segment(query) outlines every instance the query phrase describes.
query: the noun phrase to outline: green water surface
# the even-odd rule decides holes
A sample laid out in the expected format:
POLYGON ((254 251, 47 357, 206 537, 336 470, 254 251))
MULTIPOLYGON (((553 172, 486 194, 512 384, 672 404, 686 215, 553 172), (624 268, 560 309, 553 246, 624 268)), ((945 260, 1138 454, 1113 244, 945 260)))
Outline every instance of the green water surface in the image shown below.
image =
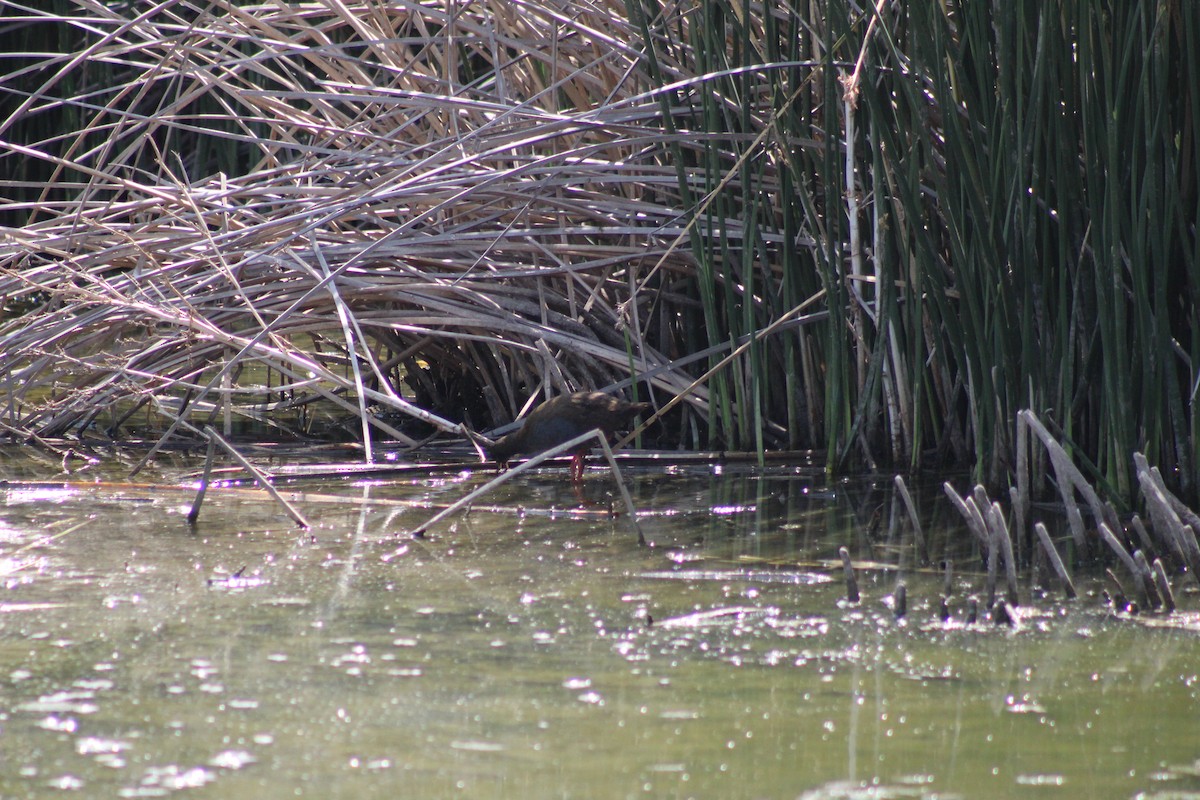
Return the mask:
MULTIPOLYGON (((213 489, 193 530, 184 520, 192 494, 181 489, 107 484, 9 483, 0 497, 0 797, 393 798, 1200 797, 1200 649, 1194 593, 1183 591, 1175 614, 1116 615, 1081 574, 1082 599, 1068 604, 1024 579, 1017 629, 964 622, 966 595, 983 591, 978 553, 937 492, 917 493, 935 561, 954 562, 952 620, 940 620, 941 569, 918 570, 910 532, 894 517, 890 480, 829 485, 803 469, 700 468, 636 471, 627 476, 650 547, 638 547, 603 471, 589 470, 580 501, 557 466, 517 480, 417 541, 405 533, 489 476, 475 473, 312 482, 287 487, 313 527, 302 531, 257 491, 213 489), (847 605, 836 550, 845 544, 860 565, 863 602, 847 605), (909 615, 898 622, 888 605, 898 577, 908 584, 909 615)), ((162 486, 187 483, 181 474, 163 473, 162 486)))

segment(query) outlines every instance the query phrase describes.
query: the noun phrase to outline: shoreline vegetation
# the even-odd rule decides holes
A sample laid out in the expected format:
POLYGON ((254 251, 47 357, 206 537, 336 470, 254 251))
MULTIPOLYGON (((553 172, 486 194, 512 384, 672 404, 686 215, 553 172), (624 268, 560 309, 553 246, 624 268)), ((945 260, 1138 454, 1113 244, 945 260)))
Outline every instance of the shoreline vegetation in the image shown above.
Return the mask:
POLYGON ((0 0, 6 56, 0 64, 0 430, 14 440, 204 442, 204 427, 276 439, 361 441, 368 462, 380 440, 408 445, 502 427, 546 395, 601 388, 665 409, 653 443, 663 450, 818 451, 830 472, 969 468, 973 482, 1000 488, 1059 468, 1028 443, 1025 414, 1039 423, 1090 487, 1124 514, 1147 488, 1134 454, 1163 469, 1158 482, 1194 504, 1200 439, 1195 405, 1200 353, 1200 169, 1200 6, 1167 0, 1109 8, 1085 2, 894 4, 584 3, 177 2, 158 5, 52 0, 43 12, 0 0))

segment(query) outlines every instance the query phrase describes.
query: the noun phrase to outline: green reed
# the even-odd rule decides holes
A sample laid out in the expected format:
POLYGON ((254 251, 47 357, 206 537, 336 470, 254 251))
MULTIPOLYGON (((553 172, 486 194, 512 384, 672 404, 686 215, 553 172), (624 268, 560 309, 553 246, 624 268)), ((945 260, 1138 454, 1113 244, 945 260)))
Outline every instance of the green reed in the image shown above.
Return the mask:
POLYGON ((687 123, 707 133, 701 156, 711 197, 692 244, 702 266, 696 283, 710 346, 761 329, 783 309, 822 289, 829 321, 756 344, 728 374, 727 395, 740 423, 714 434, 740 446, 763 447, 752 431, 775 419, 788 431, 787 443, 828 447, 832 467, 860 455, 870 464, 972 463, 978 479, 1000 479, 1011 466, 1015 413, 1026 406, 1052 419, 1117 495, 1130 496, 1132 451, 1145 449, 1161 462, 1180 466, 1180 482, 1190 486, 1196 458, 1197 269, 1198 68, 1188 49, 1200 40, 1200 12, 1190 6, 1166 2, 1107 8, 1080 1, 886 5, 867 41, 872 14, 855 18, 848 4, 833 1, 822 18, 762 14, 746 3, 705 2, 691 41, 695 74, 707 76, 687 123), (867 240, 869 275, 853 275, 847 195, 868 200, 854 209, 867 240), (862 78, 855 108, 842 103, 842 83, 865 48, 862 78), (740 149, 765 124, 776 130, 754 154, 740 149), (720 221, 742 220, 736 236, 720 221), (789 69, 754 68, 766 63, 797 65, 789 69), (805 417, 821 420, 807 431, 805 417))

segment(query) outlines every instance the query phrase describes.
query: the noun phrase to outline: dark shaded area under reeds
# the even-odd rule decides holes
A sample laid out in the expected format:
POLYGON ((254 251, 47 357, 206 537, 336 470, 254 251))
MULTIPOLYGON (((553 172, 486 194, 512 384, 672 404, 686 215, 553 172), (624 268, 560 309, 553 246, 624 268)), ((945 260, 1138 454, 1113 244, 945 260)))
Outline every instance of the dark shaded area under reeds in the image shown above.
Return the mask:
POLYGON ((81 0, 58 0, 42 12, 1 0, 5 59, 0 70, 0 214, 9 225, 0 241, 0 421, 14 437, 188 435, 225 415, 289 436, 419 439, 431 430, 484 429, 513 420, 532 395, 611 387, 663 405, 680 396, 657 433, 666 448, 824 449, 830 468, 971 465, 977 479, 999 483, 1011 475, 1018 411, 1032 409, 1108 496, 1131 499, 1137 488, 1132 453, 1143 452, 1185 496, 1194 496, 1197 459, 1196 360, 1200 353, 1197 233, 1200 9, 1189 3, 985 2, 845 4, 474 3, 450 14, 442 4, 181 2, 147 9, 81 0))

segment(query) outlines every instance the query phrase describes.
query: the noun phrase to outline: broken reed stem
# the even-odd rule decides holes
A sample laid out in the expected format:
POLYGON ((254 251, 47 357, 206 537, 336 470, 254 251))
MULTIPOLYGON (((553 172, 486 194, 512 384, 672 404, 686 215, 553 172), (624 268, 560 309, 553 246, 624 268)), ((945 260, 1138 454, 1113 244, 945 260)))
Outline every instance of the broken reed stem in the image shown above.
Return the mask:
POLYGON ((986 526, 976 506, 972 503, 968 506, 967 499, 959 495, 950 482, 944 482, 943 487, 945 494, 962 516, 968 527, 974 534, 986 553, 988 546, 988 538, 986 526))
POLYGON ((211 473, 214 461, 216 442, 209 437, 204 469, 200 479, 197 493, 192 506, 186 518, 189 525, 196 525, 201 506, 207 491, 210 481, 211 473))
POLYGON ((1173 593, 1163 564, 1161 559, 1156 558, 1152 564, 1154 579, 1163 602, 1166 612, 1172 612, 1176 609, 1176 605, 1173 593))
POLYGON ((919 564, 924 566, 929 564, 930 559, 923 532, 913 501, 902 476, 897 474, 894 478, 894 483, 904 503, 908 516, 913 528, 913 532, 919 564))
POLYGON ((1168 505, 1162 501, 1160 494, 1151 477, 1139 470, 1137 476, 1154 532, 1159 538, 1165 550, 1173 554, 1180 564, 1191 566, 1181 538, 1178 534, 1178 529, 1183 523, 1177 519, 1173 519, 1168 505))
POLYGON ((1177 497, 1167 488, 1158 467, 1149 467, 1144 455, 1139 453, 1134 453, 1134 460, 1138 472, 1146 471, 1151 477, 1171 507, 1181 519, 1183 523, 1190 526, 1195 530, 1200 530, 1200 516, 1177 497))
POLYGON ((1109 568, 1105 568, 1104 572, 1106 580, 1109 584, 1109 588, 1114 610, 1119 611, 1133 611, 1132 604, 1128 597, 1128 593, 1115 573, 1109 568))
POLYGON ((1037 522, 1034 526, 1035 533, 1048 559, 1051 568, 1057 577, 1067 599, 1073 599, 1077 598, 1077 592, 1060 556, 1052 542, 1045 525, 1041 522, 1037 522))
MULTIPOLYGON (((1087 553, 1088 547, 1082 516, 1075 499, 1075 490, 1080 493, 1089 507, 1097 522, 1104 520, 1114 527, 1118 525, 1117 518, 1106 509, 1093 488, 1074 464, 1064 449, 1030 410, 1026 409, 1018 413, 1018 437, 1028 430, 1032 431, 1042 443, 1051 461, 1074 541, 1081 553, 1087 553)), ((1018 487, 1027 486, 1025 473, 1023 469, 1018 476, 1018 487)), ((1021 503, 1023 512, 1027 498, 1022 498, 1021 503)), ((1022 453, 1018 451, 1018 459, 1020 463, 1022 453)))
POLYGON ((1101 501, 1094 489, 1074 464, 1065 450, 1031 411, 1027 409, 1019 412, 1019 417, 1027 423, 1030 429, 1041 441, 1051 459, 1064 501, 1074 503, 1071 491, 1071 486, 1082 495, 1097 522, 1105 520, 1113 529, 1120 528, 1119 521, 1101 501))
POLYGON ((999 549, 1005 563, 1007 593, 1006 598, 1009 605, 1015 607, 1019 605, 1019 598, 1017 572, 1010 534, 1000 506, 998 502, 991 503, 989 519, 994 529, 993 535, 999 544, 999 549))
POLYGON ((1149 554, 1154 555, 1157 551, 1149 534, 1142 520, 1139 515, 1134 514, 1130 522, 1130 526, 1137 536, 1142 550, 1149 554))
POLYGON ((905 618, 907 614, 907 591, 905 581, 898 581, 893 596, 893 611, 896 620, 901 620, 905 618))
POLYGON ((1027 537, 1028 524, 1030 519, 1030 486, 1031 480, 1030 471, 1028 424, 1020 414, 1017 414, 1016 488, 1010 488, 1010 494, 1013 504, 1014 526, 1018 536, 1024 541, 1027 537))
POLYGON ((303 515, 277 491, 264 473, 255 467, 217 433, 210 425, 206 425, 203 430, 204 435, 227 451, 254 479, 256 483, 274 499, 282 505, 286 512, 297 524, 306 529, 311 527, 303 515))
POLYGON ((846 586, 847 602, 854 604, 859 603, 861 598, 858 585, 847 546, 841 546, 838 551, 842 562, 843 570, 846 586))
POLYGON ((1029 539, 1025 519, 1020 509, 1019 493, 1017 488, 1009 486, 1009 497, 1013 510, 1013 525, 1010 531, 1014 538, 1018 563, 1025 563, 1026 559, 1025 549, 1029 539))
MULTIPOLYGON (((985 589, 986 595, 985 607, 989 609, 995 605, 999 555, 998 550, 998 541, 993 533, 988 538, 987 555, 987 563, 985 589)), ((970 498, 967 503, 974 503, 970 498)))
POLYGON ((1158 590, 1153 571, 1144 553, 1140 550, 1135 550, 1132 555, 1138 569, 1138 577, 1144 587, 1144 593, 1148 600, 1151 608, 1156 610, 1163 607, 1164 602, 1158 590))
POLYGON ((982 522, 985 535, 987 560, 986 583, 986 606, 989 610, 994 606, 1000 555, 1000 539, 995 522, 991 518, 991 505, 983 486, 977 485, 974 491, 974 497, 967 497, 964 502, 973 516, 978 516, 982 522))
POLYGON ((1069 489, 1063 496, 1066 514, 1073 539, 1079 552, 1086 555, 1089 551, 1082 515, 1069 489))
POLYGON ((1200 549, 1197 545, 1194 533, 1184 524, 1168 499, 1164 490, 1158 484, 1150 470, 1143 468, 1145 462, 1143 457, 1138 464, 1137 477, 1155 530, 1164 540, 1197 581, 1200 581, 1200 549))
POLYGON ((1149 598, 1146 592, 1141 572, 1134 558, 1126 549, 1106 523, 1101 523, 1098 528, 1098 532, 1101 539, 1115 554, 1135 580, 1138 587, 1138 598, 1144 606, 1150 607, 1149 598))
POLYGON ((1138 480, 1157 532, 1160 522, 1163 526, 1161 534, 1184 564, 1188 567, 1196 579, 1200 582, 1200 547, 1196 539, 1196 531, 1200 529, 1200 517, 1168 490, 1158 469, 1150 467, 1144 455, 1136 452, 1134 458, 1138 480))

